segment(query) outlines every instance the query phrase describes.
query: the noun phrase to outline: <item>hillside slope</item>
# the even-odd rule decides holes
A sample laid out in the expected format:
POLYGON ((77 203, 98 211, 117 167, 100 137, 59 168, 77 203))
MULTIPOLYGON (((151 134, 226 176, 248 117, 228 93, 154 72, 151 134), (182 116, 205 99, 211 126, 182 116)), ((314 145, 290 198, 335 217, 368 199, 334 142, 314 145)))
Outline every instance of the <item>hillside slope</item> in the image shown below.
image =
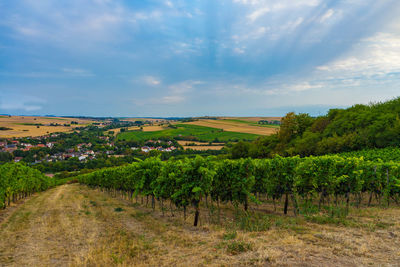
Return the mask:
POLYGON ((281 126, 278 133, 270 136, 262 137, 250 144, 245 144, 239 143, 232 151, 233 156, 242 157, 270 157, 276 154, 287 156, 297 155, 304 156, 346 152, 364 149, 392 147, 398 147, 400 144, 400 97, 386 102, 366 105, 358 104, 346 109, 331 109, 326 115, 313 118, 307 114, 296 114, 291 112, 281 119, 281 126))
POLYGON ((374 208, 360 210, 353 218, 364 222, 363 226, 340 226, 311 223, 298 218, 280 216, 269 230, 258 232, 247 232, 239 231, 233 236, 225 227, 203 223, 200 228, 194 228, 184 221, 180 213, 175 211, 174 218, 168 213, 163 216, 158 210, 152 212, 143 205, 139 206, 129 201, 113 198, 106 194, 77 184, 59 186, 34 196, 14 210, 1 211, 4 219, 0 224, 0 240, 7 242, 0 242, 0 265, 9 266, 79 266, 83 265, 112 266, 189 266, 222 266, 266 265, 273 266, 321 266, 397 265, 400 260, 400 211, 396 208, 383 210, 374 208))

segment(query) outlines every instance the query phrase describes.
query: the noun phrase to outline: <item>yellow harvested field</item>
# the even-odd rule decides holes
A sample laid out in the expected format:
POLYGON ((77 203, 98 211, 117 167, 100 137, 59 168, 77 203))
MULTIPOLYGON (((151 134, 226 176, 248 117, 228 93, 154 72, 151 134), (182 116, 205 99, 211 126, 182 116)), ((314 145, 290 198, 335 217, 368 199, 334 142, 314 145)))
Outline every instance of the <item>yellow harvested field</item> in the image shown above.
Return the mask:
POLYGON ((222 117, 219 119, 236 119, 246 121, 253 122, 257 122, 261 120, 276 120, 280 121, 282 117, 222 117))
POLYGON ((165 130, 166 128, 162 126, 144 126, 143 129, 144 132, 157 131, 165 130))
MULTIPOLYGON (((181 141, 177 141, 180 145, 185 146, 187 146, 191 144, 200 145, 206 145, 210 144, 207 142, 191 141, 179 140, 181 141)), ((218 145, 222 146, 225 144, 223 143, 212 143, 212 145, 218 145)))
POLYGON ((221 146, 222 145, 218 146, 184 146, 182 147, 186 150, 189 149, 201 151, 210 150, 220 150, 225 146, 221 146))
POLYGON ((224 143, 213 143, 210 146, 208 142, 190 141, 187 141, 182 140, 178 141, 178 143, 183 146, 184 150, 189 149, 201 151, 209 150, 220 150, 224 147, 224 143), (194 145, 189 145, 191 144, 196 144, 194 145))
POLYGON ((0 127, 10 128, 12 130, 0 130, 0 138, 7 138, 35 136, 41 136, 52 133, 57 132, 67 132, 71 131, 75 128, 84 126, 94 122, 91 120, 72 118, 46 117, 22 116, 0 116, 0 127), (62 125, 62 126, 49 126, 50 123, 57 124, 55 123, 62 125), (71 121, 78 122, 78 125, 71 125, 71 121), (38 127, 34 124, 43 124, 38 127), (64 124, 70 124, 70 126, 63 126, 64 124))
POLYGON ((196 121, 184 123, 187 124, 210 127, 222 129, 225 131, 237 132, 254 134, 263 135, 270 135, 276 133, 277 129, 277 128, 262 127, 260 126, 247 125, 244 123, 228 121, 220 120, 213 120, 204 119, 196 121))
POLYGON ((145 118, 125 118, 120 120, 125 121, 133 121, 131 122, 140 121, 149 121, 153 123, 165 123, 168 121, 164 119, 145 118))

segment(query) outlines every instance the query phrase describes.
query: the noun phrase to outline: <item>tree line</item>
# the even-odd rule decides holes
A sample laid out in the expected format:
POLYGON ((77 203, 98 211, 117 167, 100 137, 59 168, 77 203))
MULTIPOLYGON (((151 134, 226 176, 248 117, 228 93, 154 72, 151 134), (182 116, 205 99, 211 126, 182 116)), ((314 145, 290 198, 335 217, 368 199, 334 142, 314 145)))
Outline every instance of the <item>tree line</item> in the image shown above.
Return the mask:
POLYGON ((233 158, 249 157, 258 158, 272 157, 277 154, 284 156, 291 156, 298 155, 302 156, 321 155, 359 150, 376 148, 395 147, 400 145, 400 97, 386 102, 364 105, 359 104, 346 109, 331 109, 325 116, 312 117, 307 114, 296 114, 292 111, 282 118, 279 132, 273 135, 259 138, 255 141, 251 143, 240 142, 233 146, 231 150, 231 154, 233 158))

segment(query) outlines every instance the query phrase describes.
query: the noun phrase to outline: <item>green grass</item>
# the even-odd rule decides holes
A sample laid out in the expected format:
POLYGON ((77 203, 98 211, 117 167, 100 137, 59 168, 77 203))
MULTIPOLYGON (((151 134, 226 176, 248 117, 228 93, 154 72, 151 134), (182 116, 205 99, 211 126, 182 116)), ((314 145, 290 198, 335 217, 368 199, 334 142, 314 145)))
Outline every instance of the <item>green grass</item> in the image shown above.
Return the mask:
POLYGON ((198 141, 213 142, 211 141, 227 142, 231 141, 250 140, 254 140, 260 135, 253 134, 243 133, 224 131, 220 129, 209 127, 193 125, 181 124, 177 124, 177 129, 171 128, 159 131, 143 132, 145 131, 135 131, 123 132, 117 135, 117 140, 136 141, 144 141, 154 139, 158 139, 164 137, 176 138, 181 139, 185 139, 185 137, 196 137, 198 141))
POLYGON ((252 126, 266 127, 269 128, 280 128, 280 126, 279 125, 267 124, 259 124, 256 122, 249 121, 237 119, 223 119, 223 121, 231 122, 240 123, 252 126))

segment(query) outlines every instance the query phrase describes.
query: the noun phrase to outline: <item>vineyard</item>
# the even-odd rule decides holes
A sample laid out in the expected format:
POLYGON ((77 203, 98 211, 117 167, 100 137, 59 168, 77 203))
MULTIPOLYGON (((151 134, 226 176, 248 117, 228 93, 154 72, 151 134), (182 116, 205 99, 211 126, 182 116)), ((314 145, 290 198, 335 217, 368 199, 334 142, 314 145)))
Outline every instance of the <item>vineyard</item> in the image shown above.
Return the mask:
POLYGON ((233 160, 214 157, 200 157, 163 161, 158 158, 151 158, 120 167, 102 169, 77 177, 81 184, 64 182, 56 179, 57 183, 33 169, 21 164, 7 164, 0 167, 2 208, 34 192, 49 189, 42 193, 33 195, 19 205, 0 211, 0 240, 8 240, 0 243, 0 261, 3 265, 34 266, 50 265, 103 266, 249 266, 330 266, 337 265, 342 266, 395 265, 400 260, 399 239, 400 164, 396 162, 369 161, 362 157, 334 155, 317 157, 277 157, 269 159, 245 159, 233 160))
POLYGON ((374 201, 386 206, 393 202, 398 204, 400 194, 400 163, 377 161, 368 161, 362 158, 334 156, 326 156, 302 158, 298 157, 277 157, 270 159, 260 159, 218 160, 213 157, 204 158, 199 156, 194 159, 172 160, 164 162, 157 158, 152 158, 126 166, 114 168, 104 169, 80 176, 79 181, 92 187, 104 189, 114 194, 119 193, 131 199, 141 197, 151 198, 153 210, 157 199, 160 203, 161 209, 164 210, 163 202, 168 201, 183 209, 185 213, 188 208, 193 207, 195 212, 193 225, 197 226, 200 214, 200 206, 212 207, 221 203, 231 203, 236 209, 241 205, 246 212, 251 204, 257 205, 262 199, 274 202, 284 199, 283 212, 287 215, 290 202, 295 216, 304 212, 304 207, 315 206, 320 210, 322 206, 332 208, 341 206, 346 214, 350 205, 358 207, 364 202, 369 206, 374 201))
POLYGON ((51 179, 45 176, 37 170, 18 163, 8 163, 0 166, 0 208, 4 208, 11 203, 28 196, 36 192, 42 191, 48 189, 53 183, 51 179))
POLYGON ((338 154, 343 157, 363 157, 364 160, 373 161, 391 161, 400 162, 400 150, 399 148, 391 147, 386 147, 388 148, 376 149, 367 149, 365 150, 346 152, 338 154))

